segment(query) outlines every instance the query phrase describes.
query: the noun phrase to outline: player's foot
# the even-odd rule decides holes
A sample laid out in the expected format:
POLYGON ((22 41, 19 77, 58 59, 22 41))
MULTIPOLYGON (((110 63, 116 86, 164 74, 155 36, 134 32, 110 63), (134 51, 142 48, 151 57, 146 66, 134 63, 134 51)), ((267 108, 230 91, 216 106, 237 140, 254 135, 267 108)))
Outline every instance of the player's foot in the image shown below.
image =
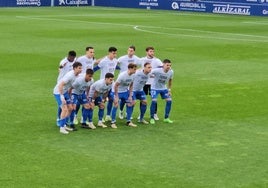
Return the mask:
POLYGON ((60 127, 60 133, 65 134, 69 134, 69 132, 64 128, 66 127, 60 127))
POLYGON ((154 119, 150 119, 150 124, 155 124, 155 120, 154 119))
POLYGON ((82 123, 81 126, 81 128, 87 129, 91 129, 90 128, 86 123, 82 123))
POLYGON ((105 119, 103 117, 101 121, 104 123, 105 123, 105 119))
POLYGON ((173 121, 168 118, 165 118, 164 121, 166 123, 173 123, 173 121))
POLYGON ((64 127, 66 131, 73 131, 73 129, 65 125, 64 127))
POLYGON ((159 118, 157 114, 154 114, 154 120, 159 120, 159 118))
POLYGON ((107 115, 105 118, 105 121, 111 121, 111 119, 112 121, 111 116, 107 115))
POLYGON ((137 127, 137 125, 131 122, 127 122, 127 126, 133 127, 137 127))
POLYGON ((92 129, 96 129, 96 128, 92 122, 88 122, 88 127, 92 129))
POLYGON ((120 110, 119 113, 119 119, 123 119, 124 118, 124 114, 123 111, 120 110))
POLYGON ((144 120, 140 120, 137 122, 144 124, 149 124, 149 122, 147 122, 147 121, 143 119, 144 120))
POLYGON ((99 121, 97 125, 98 126, 104 128, 108 127, 105 125, 105 123, 104 125, 102 121, 99 121))
POLYGON ((116 129, 117 127, 115 123, 112 123, 111 126, 111 128, 116 129))
POLYGON ((76 126, 78 123, 77 115, 76 117, 75 115, 73 122, 76 126))
POLYGON ((77 131, 77 127, 76 129, 75 125, 70 125, 70 128, 74 129, 73 130, 73 131, 77 131))

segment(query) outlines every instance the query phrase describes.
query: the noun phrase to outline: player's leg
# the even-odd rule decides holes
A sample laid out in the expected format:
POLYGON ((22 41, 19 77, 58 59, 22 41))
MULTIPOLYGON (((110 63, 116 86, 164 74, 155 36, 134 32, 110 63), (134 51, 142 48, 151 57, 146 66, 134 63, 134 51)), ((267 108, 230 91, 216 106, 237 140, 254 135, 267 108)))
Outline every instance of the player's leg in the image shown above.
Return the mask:
MULTIPOLYGON (((67 116, 68 118, 69 112, 68 105, 72 104, 71 103, 70 97, 69 97, 68 93, 66 93, 63 95, 66 102, 66 104, 63 104, 61 98, 62 97, 58 94, 55 94, 54 96, 58 105, 58 107, 62 108, 61 109, 61 112, 60 117, 58 121, 58 123, 60 127, 60 133, 64 134, 68 134, 70 132, 66 131, 69 129, 66 126, 67 116)), ((71 132, 71 129, 70 130, 71 132)))
POLYGON ((108 96, 107 109, 106 118, 105 116, 105 121, 111 121, 111 113, 113 106, 113 94, 110 89, 108 96))
POLYGON ((123 111, 125 104, 123 101, 120 101, 119 106, 119 119, 123 119, 124 117, 124 112, 123 111))
POLYGON ((97 97, 95 100, 95 105, 99 107, 98 116, 98 124, 96 124, 100 127, 104 128, 108 127, 102 122, 103 116, 104 118, 104 114, 105 102, 104 104, 105 99, 100 98, 102 97, 97 97))
POLYGON ((78 122, 78 117, 77 119, 78 115, 77 117, 80 107, 80 104, 77 104, 76 106, 74 118, 74 124, 76 124, 77 126, 78 122))
POLYGON ((148 123, 144 118, 145 113, 147 109, 147 103, 146 96, 144 92, 141 92, 139 96, 140 102, 141 103, 140 108, 140 118, 139 122, 143 123, 144 124, 148 124, 148 123))
POLYGON ((72 106, 69 118, 71 128, 72 127, 74 127, 74 121, 76 109, 77 104, 79 104, 78 99, 78 95, 74 94, 72 94, 71 98, 72 98, 71 102, 72 100, 72 106))
POLYGON ((125 91, 127 92, 122 93, 121 99, 123 102, 124 100, 126 104, 127 118, 126 116, 127 120, 127 125, 132 127, 136 127, 136 125, 135 124, 131 122, 131 119, 133 111, 134 106, 133 99, 134 99, 132 96, 131 100, 129 97, 130 95, 129 91, 125 91))
POLYGON ((157 97, 159 93, 158 94, 158 90, 153 90, 152 88, 151 92, 151 96, 152 100, 151 99, 150 114, 150 122, 151 124, 155 124, 155 120, 154 117, 155 111, 157 104, 157 97))
POLYGON ((171 110, 172 100, 170 95, 169 94, 168 90, 167 89, 162 91, 161 90, 161 95, 162 99, 165 99, 166 100, 165 111, 164 122, 169 123, 173 123, 173 121, 169 119, 169 115, 171 110))
MULTIPOLYGON (((122 99, 122 94, 120 93, 118 93, 118 100, 116 103, 113 98, 113 102, 114 101, 112 110, 111 119, 111 127, 117 128, 116 125, 116 114, 118 106, 118 105, 122 99)), ((114 96, 113 97, 114 99, 114 96)))

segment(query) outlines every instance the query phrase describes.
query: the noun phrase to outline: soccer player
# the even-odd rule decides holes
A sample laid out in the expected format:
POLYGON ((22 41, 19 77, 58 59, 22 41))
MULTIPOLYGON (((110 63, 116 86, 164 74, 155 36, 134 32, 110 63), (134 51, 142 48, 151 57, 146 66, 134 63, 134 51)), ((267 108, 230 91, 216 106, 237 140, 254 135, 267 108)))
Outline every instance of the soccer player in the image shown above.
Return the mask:
MULTIPOLYGON (((121 73, 128 70, 128 65, 131 63, 138 65, 141 63, 140 58, 135 55, 135 50, 136 50, 135 46, 131 45, 133 46, 129 46, 128 51, 127 49, 127 54, 122 56, 118 58, 118 63, 120 67, 120 73, 121 73)), ((123 112, 124 104, 126 103, 121 103, 120 101, 119 109, 120 107, 119 114, 119 118, 122 119, 124 118, 124 114, 123 112)))
MULTIPOLYGON (((110 90, 111 90, 114 78, 114 75, 111 73, 106 73, 104 79, 101 79, 92 84, 89 91, 89 100, 92 106, 96 105, 97 106, 99 107, 98 118, 98 126, 105 128, 107 127, 102 121, 104 114, 104 110, 105 106, 106 98, 108 95, 110 90)), ((92 123, 92 119, 93 118, 89 119, 89 123, 92 123)))
POLYGON ((73 65, 76 59, 76 52, 72 50, 68 52, 68 56, 61 60, 59 66, 59 74, 57 80, 57 82, 66 74, 70 71, 73 70, 73 65))
POLYGON ((148 80, 150 76, 150 73, 152 68, 151 63, 147 62, 144 65, 143 69, 136 71, 135 76, 134 74, 133 89, 133 96, 134 104, 135 104, 137 99, 140 100, 140 111, 139 122, 144 124, 148 124, 149 123, 145 120, 144 119, 144 115, 146 111, 147 107, 147 104, 146 95, 143 89, 144 86, 148 80))
MULTIPOLYGON (((58 74, 57 82, 58 82, 62 79, 64 75, 68 73, 69 71, 73 70, 73 63, 75 62, 76 58, 76 52, 72 50, 70 52, 69 50, 67 57, 63 58, 60 62, 58 72, 59 70, 59 76, 58 74)), ((59 106, 57 113, 57 126, 59 126, 58 121, 60 117, 61 112, 61 108, 59 106)))
MULTIPOLYGON (((98 64, 100 61, 100 59, 96 60, 94 56, 95 52, 94 48, 90 46, 89 46, 87 47, 86 47, 85 51, 85 55, 78 57, 77 60, 79 62, 82 64, 82 73, 86 73, 87 68, 88 69, 92 69, 93 70, 95 64, 98 64)), ((74 119, 74 123, 77 124, 78 124, 77 116, 80 106, 79 102, 76 106, 76 110, 74 119)), ((83 119, 81 117, 81 123, 83 123, 83 119)), ((83 112, 83 107, 82 110, 83 112)))
POLYGON ((155 124, 154 114, 156 105, 157 103, 157 98, 158 94, 160 94, 162 99, 166 99, 166 104, 165 111, 164 122, 169 123, 173 123, 173 121, 169 119, 169 115, 171 108, 172 101, 171 96, 171 88, 173 76, 173 70, 171 70, 171 62, 169 59, 165 59, 164 61, 163 59, 163 67, 161 68, 153 69, 151 73, 153 75, 154 79, 151 86, 151 97, 152 99, 150 109, 150 115, 151 119, 150 120, 150 124, 155 124))
POLYGON ((114 85, 112 90, 114 95, 114 103, 112 111, 112 116, 111 127, 113 128, 117 128, 116 123, 116 113, 118 106, 119 99, 122 103, 126 103, 127 113, 127 125, 132 127, 136 127, 138 125, 136 125, 131 122, 131 118, 133 110, 133 106, 134 104, 132 100, 132 94, 134 75, 136 71, 137 65, 130 63, 128 66, 128 70, 124 72, 120 73, 114 85))
POLYGON ((89 125, 86 124, 86 120, 90 117, 92 122, 92 114, 93 109, 88 100, 86 95, 89 91, 90 87, 94 82, 93 78, 92 78, 94 73, 92 69, 87 69, 85 74, 80 74, 73 83, 71 88, 72 94, 72 109, 73 109, 70 116, 70 123, 71 121, 70 127, 74 129, 72 130, 77 130, 74 125, 74 118, 76 109, 76 105, 79 104, 83 105, 84 109, 82 112, 82 122, 81 127, 84 128, 89 128, 93 129, 97 128, 92 124, 94 123, 89 123, 89 125))
POLYGON ((87 69, 93 69, 95 64, 97 63, 97 62, 94 56, 95 52, 93 47, 89 46, 84 50, 86 50, 85 55, 78 57, 77 60, 78 62, 82 63, 82 73, 85 73, 87 69))
POLYGON ((60 120, 59 118, 58 123, 60 127, 60 133, 64 134, 68 134, 69 132, 67 131, 71 131, 74 129, 66 127, 66 123, 68 116, 69 116, 72 109, 71 101, 70 96, 68 92, 69 89, 71 88, 72 84, 81 72, 82 70, 82 64, 78 62, 75 62, 73 65, 73 70, 68 72, 57 84, 54 88, 53 93, 55 98, 58 105, 61 109, 60 120))
MULTIPOLYGON (((152 67, 152 70, 158 68, 162 67, 163 65, 160 59, 156 58, 154 52, 154 47, 149 46, 149 47, 146 48, 146 56, 142 58, 141 57, 142 65, 147 62, 150 62, 152 67)), ((146 95, 150 95, 151 87, 152 81, 153 83, 153 78, 149 78, 145 86, 144 87, 144 91, 146 95)), ((154 118, 155 120, 159 120, 157 113, 157 104, 155 108, 154 118)))
MULTIPOLYGON (((100 79, 106 78, 105 77, 106 73, 112 73, 114 76, 114 73, 116 69, 118 61, 116 58, 117 54, 117 48, 113 47, 110 47, 108 50, 108 55, 102 59, 98 65, 94 67, 94 72, 100 69, 101 73, 100 74, 100 79)), ((113 105, 113 98, 110 94, 110 91, 108 97, 107 111, 105 121, 111 121, 111 115, 110 117, 112 107, 113 105)))

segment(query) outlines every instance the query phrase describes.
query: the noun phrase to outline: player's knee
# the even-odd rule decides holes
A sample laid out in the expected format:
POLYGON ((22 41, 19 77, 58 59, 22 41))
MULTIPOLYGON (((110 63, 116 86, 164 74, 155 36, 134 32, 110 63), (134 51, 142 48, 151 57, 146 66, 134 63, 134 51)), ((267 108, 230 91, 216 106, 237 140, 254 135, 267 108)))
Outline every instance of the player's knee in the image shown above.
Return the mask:
POLYGON ((142 105, 147 105, 147 101, 141 101, 142 105))

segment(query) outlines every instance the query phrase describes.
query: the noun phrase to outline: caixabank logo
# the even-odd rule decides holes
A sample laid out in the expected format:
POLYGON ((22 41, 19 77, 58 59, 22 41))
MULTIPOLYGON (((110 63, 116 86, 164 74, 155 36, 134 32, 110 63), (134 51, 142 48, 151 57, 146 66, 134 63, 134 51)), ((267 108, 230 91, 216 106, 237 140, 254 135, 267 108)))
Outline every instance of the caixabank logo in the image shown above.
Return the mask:
POLYGON ((59 6, 63 6, 76 5, 88 5, 88 3, 89 5, 88 0, 59 0, 59 6))
POLYGON ((236 5, 224 4, 213 4, 213 13, 227 14, 242 15, 251 15, 250 8, 251 10, 251 6, 236 5))
POLYGON ((17 6, 41 6, 41 0, 17 0, 16 2, 17 6))

